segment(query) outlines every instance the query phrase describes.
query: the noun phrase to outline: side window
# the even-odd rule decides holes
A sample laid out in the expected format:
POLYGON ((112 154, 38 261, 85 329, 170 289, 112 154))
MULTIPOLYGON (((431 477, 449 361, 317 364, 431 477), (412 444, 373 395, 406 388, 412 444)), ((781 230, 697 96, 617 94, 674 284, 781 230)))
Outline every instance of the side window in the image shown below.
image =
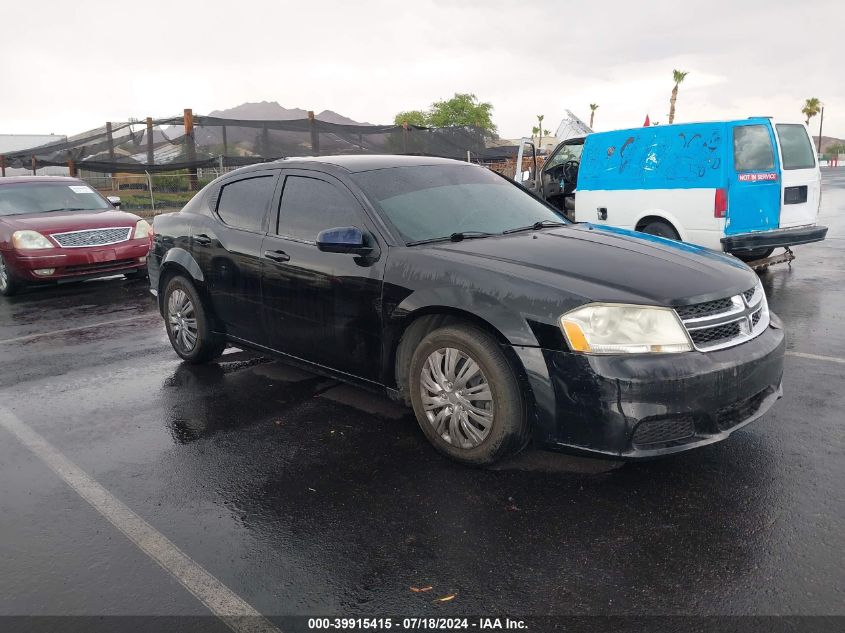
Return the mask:
POLYGON ((774 154, 771 140, 767 126, 763 125, 745 125, 735 127, 733 131, 734 151, 734 165, 737 172, 770 170, 774 169, 774 154))
POLYGON ((358 204, 350 194, 323 180, 302 176, 288 176, 285 182, 281 202, 277 230, 278 235, 314 242, 320 231, 331 228, 356 225, 359 221, 358 204))
POLYGON ((274 176, 268 175, 234 181, 225 185, 221 189, 217 206, 217 212, 221 220, 229 226, 240 229, 257 232, 263 232, 265 214, 273 194, 274 176))

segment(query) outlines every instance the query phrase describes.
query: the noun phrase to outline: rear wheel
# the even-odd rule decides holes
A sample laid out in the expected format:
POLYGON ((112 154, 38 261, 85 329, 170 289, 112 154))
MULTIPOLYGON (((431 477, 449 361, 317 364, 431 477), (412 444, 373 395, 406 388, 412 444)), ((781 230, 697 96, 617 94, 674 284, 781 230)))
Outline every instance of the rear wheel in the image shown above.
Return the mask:
POLYGON ((640 232, 679 241, 680 239, 679 235, 672 225, 665 221, 661 220, 652 220, 640 228, 640 232))
POLYGON ((470 326, 447 326, 431 333, 423 339, 414 352, 410 365, 409 387, 413 406, 418 422, 429 441, 441 452, 459 461, 474 465, 489 465, 523 448, 529 436, 525 398, 514 370, 497 341, 483 330, 470 326))
POLYGON ((0 295, 7 296, 11 296, 15 294, 19 288, 19 284, 16 279, 15 279, 11 270, 7 265, 5 260, 0 253, 0 295))
POLYGON ((166 329, 172 346, 179 356, 190 363, 204 363, 220 356, 225 348, 226 343, 223 337, 213 332, 210 319, 199 295, 191 282, 183 276, 176 276, 169 280, 165 289, 163 305, 166 329))
POLYGON ((733 254, 743 262, 749 262, 769 257, 774 252, 774 248, 762 248, 733 254))

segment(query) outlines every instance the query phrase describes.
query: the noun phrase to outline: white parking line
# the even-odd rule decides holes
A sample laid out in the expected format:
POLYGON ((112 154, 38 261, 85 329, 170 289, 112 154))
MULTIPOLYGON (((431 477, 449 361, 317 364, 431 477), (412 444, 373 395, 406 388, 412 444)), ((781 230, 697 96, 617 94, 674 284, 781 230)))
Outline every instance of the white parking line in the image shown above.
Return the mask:
POLYGON ((821 361, 845 364, 845 358, 826 356, 807 353, 790 351, 786 351, 785 354, 789 356, 821 361))
POLYGON ((87 502, 145 553, 168 572, 222 621, 237 633, 281 633, 278 629, 251 606, 182 551, 173 543, 62 454, 44 438, 7 409, 0 407, 0 427, 4 428, 46 464, 87 502))
POLYGON ((146 318, 159 317, 154 313, 111 320, 92 324, 28 335, 0 340, 0 345, 12 343, 24 342, 44 337, 47 337, 111 325, 130 322, 146 318))

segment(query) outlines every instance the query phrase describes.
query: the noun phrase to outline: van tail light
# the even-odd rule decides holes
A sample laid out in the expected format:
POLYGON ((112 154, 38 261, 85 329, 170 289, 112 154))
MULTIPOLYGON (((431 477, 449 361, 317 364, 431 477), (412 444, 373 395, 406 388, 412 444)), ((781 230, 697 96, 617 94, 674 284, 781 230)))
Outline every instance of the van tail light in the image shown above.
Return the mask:
POLYGON ((727 191, 723 188, 719 188, 715 190, 714 209, 714 217, 718 218, 722 218, 726 217, 727 207, 727 191))

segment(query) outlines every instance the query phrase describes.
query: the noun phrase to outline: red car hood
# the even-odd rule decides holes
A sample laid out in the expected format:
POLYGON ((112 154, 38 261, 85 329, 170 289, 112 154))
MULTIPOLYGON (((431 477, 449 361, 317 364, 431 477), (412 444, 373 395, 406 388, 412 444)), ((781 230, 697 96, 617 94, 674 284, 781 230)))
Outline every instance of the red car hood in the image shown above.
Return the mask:
POLYGON ((44 234, 99 228, 124 227, 134 227, 140 218, 133 214, 111 209, 105 209, 101 211, 82 211, 54 212, 5 216, 0 216, 0 224, 4 224, 14 230, 34 230, 44 234))

